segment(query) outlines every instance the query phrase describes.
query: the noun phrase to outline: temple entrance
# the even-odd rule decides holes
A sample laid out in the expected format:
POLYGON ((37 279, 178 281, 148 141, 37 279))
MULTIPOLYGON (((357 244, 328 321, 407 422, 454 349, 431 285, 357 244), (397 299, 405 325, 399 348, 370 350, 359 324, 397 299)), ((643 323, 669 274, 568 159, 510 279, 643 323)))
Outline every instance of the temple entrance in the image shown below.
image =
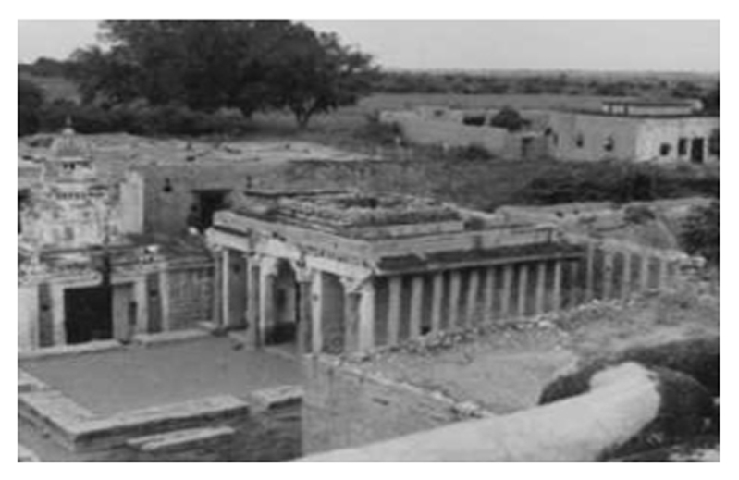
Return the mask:
POLYGON ((265 341, 266 346, 283 345, 296 346, 298 330, 300 322, 301 291, 294 271, 288 261, 279 261, 274 286, 274 301, 273 320, 266 326, 265 341))
POLYGON ((68 344, 76 344, 88 342, 95 340, 109 339, 113 337, 112 292, 110 288, 95 287, 87 288, 66 289, 64 294, 66 338, 68 344))
POLYGON ((188 227, 196 229, 202 232, 213 225, 213 219, 216 212, 223 209, 227 208, 227 199, 229 192, 228 190, 204 190, 193 192, 194 200, 188 220, 188 227))

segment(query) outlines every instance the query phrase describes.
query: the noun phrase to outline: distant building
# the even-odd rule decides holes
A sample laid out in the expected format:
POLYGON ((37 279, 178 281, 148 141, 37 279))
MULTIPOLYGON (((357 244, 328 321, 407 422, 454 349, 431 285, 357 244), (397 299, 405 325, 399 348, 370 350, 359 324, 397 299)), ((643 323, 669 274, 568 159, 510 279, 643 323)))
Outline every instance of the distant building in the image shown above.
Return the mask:
POLYGON ((554 111, 550 113, 547 132, 550 155, 558 159, 583 161, 620 160, 640 162, 710 164, 719 163, 719 118, 698 114, 693 103, 669 102, 604 102, 600 111, 554 111))

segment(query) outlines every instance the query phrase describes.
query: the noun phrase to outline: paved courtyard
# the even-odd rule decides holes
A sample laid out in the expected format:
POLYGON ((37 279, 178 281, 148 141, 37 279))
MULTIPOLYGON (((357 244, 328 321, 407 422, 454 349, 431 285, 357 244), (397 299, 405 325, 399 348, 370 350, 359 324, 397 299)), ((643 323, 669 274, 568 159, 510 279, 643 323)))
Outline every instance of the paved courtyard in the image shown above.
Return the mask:
POLYGON ((233 350, 230 339, 220 338, 205 338, 176 344, 147 347, 133 347, 127 350, 94 353, 65 358, 56 358, 51 361, 37 361, 21 362, 20 367, 43 382, 59 390, 76 402, 95 413, 106 415, 221 395, 241 396, 259 389, 289 385, 299 385, 301 380, 300 364, 286 356, 264 351, 233 350))

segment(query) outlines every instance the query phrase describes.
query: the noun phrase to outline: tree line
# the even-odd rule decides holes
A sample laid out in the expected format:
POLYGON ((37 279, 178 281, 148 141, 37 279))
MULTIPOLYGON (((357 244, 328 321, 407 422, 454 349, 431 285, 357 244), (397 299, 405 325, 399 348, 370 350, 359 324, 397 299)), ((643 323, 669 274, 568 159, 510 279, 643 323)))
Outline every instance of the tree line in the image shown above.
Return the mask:
POLYGON ((505 75, 496 73, 456 72, 383 71, 376 67, 371 56, 341 42, 335 34, 316 31, 302 23, 286 21, 148 21, 115 20, 100 22, 100 44, 80 49, 64 60, 41 58, 29 65, 19 65, 19 134, 57 127, 60 118, 72 116, 81 129, 92 132, 107 128, 149 133, 196 134, 245 127, 247 122, 215 115, 224 111, 236 112, 240 119, 250 119, 256 112, 289 111, 300 128, 305 128, 314 117, 357 102, 365 95, 376 92, 481 94, 490 93, 522 93, 589 94, 623 96, 662 96, 703 99, 708 113, 719 114, 719 86, 687 80, 668 80, 657 77, 607 78, 572 75, 566 73, 505 75), (21 78, 28 77, 71 79, 79 88, 81 105, 51 104, 35 86, 21 78))

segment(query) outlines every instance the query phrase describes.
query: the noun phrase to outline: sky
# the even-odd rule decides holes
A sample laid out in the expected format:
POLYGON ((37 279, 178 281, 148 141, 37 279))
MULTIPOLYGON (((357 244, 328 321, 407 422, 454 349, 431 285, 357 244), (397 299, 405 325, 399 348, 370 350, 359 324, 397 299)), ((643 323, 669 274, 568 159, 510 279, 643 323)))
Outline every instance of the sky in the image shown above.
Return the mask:
MULTIPOLYGON (((388 68, 437 69, 568 69, 646 71, 689 71, 716 72, 720 71, 719 48, 719 21, 703 20, 583 20, 579 21, 557 20, 375 20, 308 20, 308 24, 317 29, 337 32, 344 42, 359 46, 363 51, 374 55, 379 65, 388 68)), ((97 21, 88 20, 20 20, 19 25, 19 62, 31 62, 40 56, 64 58, 75 49, 96 42, 97 21)))

